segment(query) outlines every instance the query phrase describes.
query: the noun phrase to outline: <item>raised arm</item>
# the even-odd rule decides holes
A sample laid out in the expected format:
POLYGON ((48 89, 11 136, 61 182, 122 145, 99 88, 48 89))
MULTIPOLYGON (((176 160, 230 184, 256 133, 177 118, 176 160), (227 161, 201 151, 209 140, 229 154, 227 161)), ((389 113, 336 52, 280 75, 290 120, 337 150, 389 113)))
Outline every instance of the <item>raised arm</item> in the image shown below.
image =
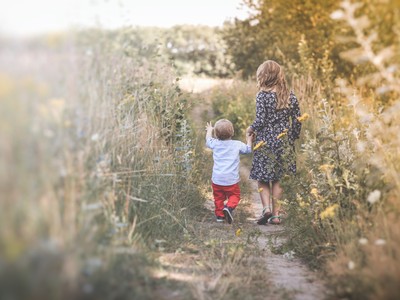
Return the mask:
POLYGON ((206 140, 210 138, 212 138, 212 134, 213 128, 211 122, 207 122, 206 129, 206 140))

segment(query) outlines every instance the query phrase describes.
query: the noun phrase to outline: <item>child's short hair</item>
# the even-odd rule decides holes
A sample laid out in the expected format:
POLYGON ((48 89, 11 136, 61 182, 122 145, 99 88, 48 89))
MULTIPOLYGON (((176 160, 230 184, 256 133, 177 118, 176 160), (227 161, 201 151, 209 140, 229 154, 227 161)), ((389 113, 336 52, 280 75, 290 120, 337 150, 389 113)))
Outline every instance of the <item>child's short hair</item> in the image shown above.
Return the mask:
POLYGON ((234 130, 233 125, 229 120, 225 119, 221 119, 216 122, 214 128, 217 139, 222 140, 226 140, 232 138, 234 134, 234 130))

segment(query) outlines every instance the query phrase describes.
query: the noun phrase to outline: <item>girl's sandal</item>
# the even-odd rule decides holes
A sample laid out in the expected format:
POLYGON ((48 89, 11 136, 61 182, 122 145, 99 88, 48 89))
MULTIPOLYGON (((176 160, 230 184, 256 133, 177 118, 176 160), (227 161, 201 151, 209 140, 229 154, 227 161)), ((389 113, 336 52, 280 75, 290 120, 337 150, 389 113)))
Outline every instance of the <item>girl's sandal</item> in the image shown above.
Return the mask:
POLYGON ((281 223, 281 216, 272 216, 268 219, 267 223, 269 224, 276 225, 280 225, 281 223), (279 219, 279 222, 274 222, 273 220, 275 219, 279 219))
POLYGON ((266 225, 268 222, 269 218, 273 217, 271 212, 266 212, 257 220, 257 224, 260 225, 266 225))

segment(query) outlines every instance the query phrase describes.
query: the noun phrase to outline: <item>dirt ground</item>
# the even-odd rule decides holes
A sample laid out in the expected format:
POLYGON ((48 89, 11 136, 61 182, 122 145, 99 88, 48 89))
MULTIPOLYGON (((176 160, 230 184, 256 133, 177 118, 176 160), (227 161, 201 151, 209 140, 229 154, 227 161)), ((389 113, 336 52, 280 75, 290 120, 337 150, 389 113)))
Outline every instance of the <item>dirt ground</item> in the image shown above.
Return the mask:
MULTIPOLYGON (((211 188, 206 191, 205 216, 193 229, 197 237, 196 241, 188 242, 178 251, 160 256, 160 267, 157 276, 183 283, 191 288, 187 290, 183 288, 179 291, 175 291, 173 295, 167 292, 163 293, 164 298, 183 299, 187 298, 204 299, 295 299, 303 300, 322 299, 326 298, 326 287, 318 274, 312 271, 291 252, 284 253, 278 250, 284 241, 284 225, 257 225, 256 220, 262 210, 257 189, 256 182, 247 180, 249 169, 246 164, 242 164, 241 169, 242 185, 246 188, 242 191, 244 196, 240 204, 240 208, 235 211, 235 219, 232 225, 216 223, 213 213, 214 205, 212 199, 211 188)), ((202 128, 206 120, 212 117, 211 103, 201 102, 194 105, 191 115, 196 128, 202 128)), ((183 88, 192 92, 203 92, 207 87, 214 86, 218 83, 211 79, 206 82, 202 80, 197 88, 196 82, 191 79, 190 84, 185 81, 183 88)))

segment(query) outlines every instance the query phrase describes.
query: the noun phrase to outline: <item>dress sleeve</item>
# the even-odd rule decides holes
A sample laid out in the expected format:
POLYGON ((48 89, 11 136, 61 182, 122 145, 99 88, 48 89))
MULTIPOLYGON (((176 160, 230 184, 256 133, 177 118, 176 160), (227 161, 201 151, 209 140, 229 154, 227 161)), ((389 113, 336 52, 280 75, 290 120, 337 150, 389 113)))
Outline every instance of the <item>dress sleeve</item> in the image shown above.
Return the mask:
POLYGON ((289 138, 292 143, 297 139, 299 138, 301 130, 302 125, 301 122, 299 122, 297 118, 300 117, 301 113, 300 110, 299 103, 296 96, 291 91, 290 98, 291 102, 290 113, 292 124, 288 134, 289 138))
POLYGON ((266 116, 265 97, 262 93, 258 93, 256 99, 256 117, 253 123, 253 124, 249 126, 255 131, 259 131, 264 127, 265 127, 266 120, 266 116))

